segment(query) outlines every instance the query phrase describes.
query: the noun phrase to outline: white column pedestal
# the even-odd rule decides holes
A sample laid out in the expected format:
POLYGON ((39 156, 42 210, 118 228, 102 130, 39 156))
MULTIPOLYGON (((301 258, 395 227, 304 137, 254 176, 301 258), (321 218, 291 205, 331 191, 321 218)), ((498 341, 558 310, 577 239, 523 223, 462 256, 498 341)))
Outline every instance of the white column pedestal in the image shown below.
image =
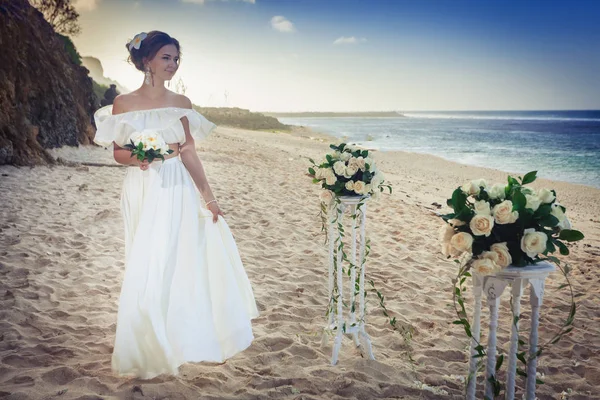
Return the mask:
MULTIPOLYGON (((328 217, 329 221, 328 235, 329 243, 329 278, 328 287, 330 300, 334 294, 334 287, 337 291, 337 299, 329 305, 328 323, 324 329, 325 331, 336 330, 331 362, 332 366, 337 364, 344 334, 352 335, 355 346, 360 347, 369 359, 374 359, 370 337, 365 330, 365 255, 366 237, 365 233, 367 198, 344 196, 340 198, 341 203, 334 208, 328 217), (343 260, 341 251, 336 251, 340 244, 337 240, 338 236, 338 224, 343 224, 344 212, 346 208, 350 208, 350 215, 357 215, 355 219, 351 218, 350 243, 349 252, 346 243, 344 249, 350 262, 345 264, 348 268, 349 274, 341 272, 343 260), (349 291, 347 307, 344 307, 344 283, 346 279, 349 284, 349 291), (355 285, 358 271, 358 291, 355 285), (362 200, 363 204, 358 209, 358 205, 362 200)), ((326 332, 324 332, 322 344, 327 342, 326 332)), ((343 234, 347 236, 345 229, 343 234)))
MULTIPOLYGON (((495 275, 481 276, 473 271, 473 279, 475 303, 472 329, 473 339, 471 343, 471 358, 469 364, 469 383, 467 389, 467 399, 474 400, 476 389, 476 373, 477 359, 472 358, 476 353, 475 348, 480 338, 481 292, 486 295, 490 313, 489 333, 486 353, 487 357, 486 364, 485 396, 493 399, 493 388, 488 377, 497 375, 495 370, 497 341, 498 312, 500 297, 506 286, 511 285, 513 301, 512 307, 515 315, 519 315, 521 297, 524 289, 530 284, 530 301, 532 309, 530 338, 529 343, 529 354, 534 355, 537 351, 539 316, 539 309, 542 303, 545 279, 551 272, 555 271, 555 266, 546 262, 542 262, 526 267, 516 267, 510 266, 495 275)), ((506 400, 513 400, 515 396, 515 384, 518 346, 518 320, 516 324, 512 322, 506 388, 506 400)), ((526 400, 535 400, 535 391, 537 359, 532 359, 527 365, 526 400)))

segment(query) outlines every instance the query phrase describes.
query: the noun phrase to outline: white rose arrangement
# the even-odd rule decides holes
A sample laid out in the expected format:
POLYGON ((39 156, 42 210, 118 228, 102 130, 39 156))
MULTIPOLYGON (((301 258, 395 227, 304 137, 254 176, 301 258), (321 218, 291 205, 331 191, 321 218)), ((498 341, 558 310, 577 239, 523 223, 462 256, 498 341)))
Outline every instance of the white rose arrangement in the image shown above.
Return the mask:
POLYGON ((136 157, 141 161, 147 160, 151 163, 155 159, 160 159, 164 162, 164 156, 173 153, 173 152, 163 138, 155 132, 141 132, 130 139, 130 143, 125 145, 124 148, 130 149, 132 153, 130 157, 136 157))
POLYGON ((496 184, 490 187, 484 179, 473 180, 456 189, 447 203, 455 212, 441 216, 445 221, 441 237, 442 251, 445 256, 463 260, 471 254, 471 267, 477 272, 484 275, 493 274, 510 265, 521 267, 538 262, 558 248, 561 255, 569 255, 569 250, 564 242, 574 242, 585 238, 581 232, 573 230, 565 214, 566 208, 559 204, 554 190, 542 189, 538 192, 524 185, 531 183, 536 180, 537 170, 525 175, 520 181, 509 176, 507 185, 496 184))
POLYGON ((392 189, 390 184, 385 182, 383 173, 376 168, 375 161, 369 155, 369 151, 360 149, 352 144, 342 143, 338 145, 330 144, 332 151, 326 156, 322 163, 318 165, 311 159, 312 166, 308 168, 308 175, 312 178, 314 183, 321 184, 322 188, 331 193, 321 195, 321 200, 329 205, 338 196, 357 196, 366 197, 370 196, 375 200, 387 188, 391 195, 392 189))
MULTIPOLYGON (((448 258, 454 258, 460 267, 453 286, 454 308, 459 319, 452 322, 463 327, 468 337, 473 339, 470 322, 465 308, 464 284, 472 269, 479 275, 492 275, 509 266, 522 267, 542 261, 553 261, 567 280, 559 289, 568 286, 571 299, 570 315, 553 338, 526 359, 526 353, 522 348, 526 343, 520 339, 517 358, 525 364, 542 353, 548 345, 555 343, 563 336, 571 332, 576 309, 574 292, 568 277, 569 265, 562 265, 559 259, 551 255, 558 249, 561 255, 569 255, 569 249, 564 242, 575 242, 585 238, 581 232, 571 229, 571 225, 565 214, 566 208, 558 203, 555 190, 546 189, 536 190, 524 186, 536 180, 537 171, 533 171, 518 179, 509 176, 507 185, 496 184, 490 187, 484 179, 471 181, 456 189, 446 204, 454 209, 452 213, 440 216, 445 220, 439 235, 442 253, 448 258)), ((501 387, 494 374, 487 378, 493 385, 495 398, 500 395, 501 387)), ((484 346, 477 342, 475 357, 481 360, 485 353, 484 346)), ((496 365, 497 372, 505 356, 501 354, 496 365)), ((517 373, 526 377, 526 372, 517 366, 517 373)), ((519 315, 513 315, 513 321, 518 321, 519 315)), ((469 375, 465 384, 473 377, 469 375)))

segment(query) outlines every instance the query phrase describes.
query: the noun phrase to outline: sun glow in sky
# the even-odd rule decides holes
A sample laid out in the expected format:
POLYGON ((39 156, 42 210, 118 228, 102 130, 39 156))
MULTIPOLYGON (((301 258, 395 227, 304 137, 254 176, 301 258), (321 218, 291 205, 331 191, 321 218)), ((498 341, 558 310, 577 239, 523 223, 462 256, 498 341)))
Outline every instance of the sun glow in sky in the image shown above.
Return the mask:
POLYGON ((161 30, 178 39, 182 46, 182 63, 173 83, 180 77, 187 87, 187 94, 196 105, 241 107, 256 111, 507 110, 568 109, 600 109, 600 1, 557 2, 550 0, 487 2, 471 0, 443 1, 333 0, 76 0, 83 32, 73 39, 81 55, 100 58, 106 76, 131 89, 141 86, 143 74, 127 63, 125 44, 140 31, 161 30))

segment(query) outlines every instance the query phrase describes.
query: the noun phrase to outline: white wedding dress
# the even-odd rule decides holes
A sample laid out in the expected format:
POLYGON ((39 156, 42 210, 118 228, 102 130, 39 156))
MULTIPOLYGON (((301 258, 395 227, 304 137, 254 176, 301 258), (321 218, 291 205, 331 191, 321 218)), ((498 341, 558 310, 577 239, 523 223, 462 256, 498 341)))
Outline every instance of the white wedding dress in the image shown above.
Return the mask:
MULTIPOLYGON (((220 215, 216 224, 212 220, 212 213, 201 205, 199 194, 186 168, 178 156, 163 161, 157 160, 144 172, 138 167, 127 168, 121 196, 121 209, 125 225, 125 251, 126 263, 118 310, 116 334, 112 359, 112 370, 118 374, 148 379, 163 373, 177 375, 179 366, 183 363, 205 361, 220 362, 247 348, 254 339, 250 320, 259 315, 251 287, 243 266, 233 237, 224 219, 220 215)), ((134 133, 156 131, 168 143, 184 143, 186 138, 180 118, 187 117, 192 135, 196 140, 204 139, 216 126, 194 110, 174 107, 128 112, 112 116, 112 106, 106 106, 94 113, 97 129, 94 141, 101 146, 109 147, 114 142, 123 147, 134 133)))

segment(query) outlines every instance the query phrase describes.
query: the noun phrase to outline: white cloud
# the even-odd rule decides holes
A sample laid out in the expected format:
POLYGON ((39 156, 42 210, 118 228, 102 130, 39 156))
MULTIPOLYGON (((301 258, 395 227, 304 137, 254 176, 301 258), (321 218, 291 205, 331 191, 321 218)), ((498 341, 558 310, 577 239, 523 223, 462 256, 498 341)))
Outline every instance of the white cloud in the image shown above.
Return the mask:
POLYGON ((74 8, 79 12, 91 11, 97 8, 98 4, 99 4, 100 0, 76 0, 73 4, 74 8))
MULTIPOLYGON (((203 4, 208 1, 217 1, 215 0, 182 0, 182 2, 186 3, 203 4)), ((256 0, 232 0, 235 1, 241 1, 246 3, 255 4, 256 2, 256 0)), ((227 0, 219 0, 222 1, 229 1, 227 0)))
POLYGON ((270 22, 273 29, 278 30, 278 31, 288 33, 295 32, 295 28, 292 22, 287 19, 283 16, 274 16, 271 20, 270 22))
POLYGON ((367 40, 366 38, 357 38, 353 36, 351 37, 346 37, 342 36, 334 41, 333 43, 334 45, 349 44, 365 43, 367 40))

